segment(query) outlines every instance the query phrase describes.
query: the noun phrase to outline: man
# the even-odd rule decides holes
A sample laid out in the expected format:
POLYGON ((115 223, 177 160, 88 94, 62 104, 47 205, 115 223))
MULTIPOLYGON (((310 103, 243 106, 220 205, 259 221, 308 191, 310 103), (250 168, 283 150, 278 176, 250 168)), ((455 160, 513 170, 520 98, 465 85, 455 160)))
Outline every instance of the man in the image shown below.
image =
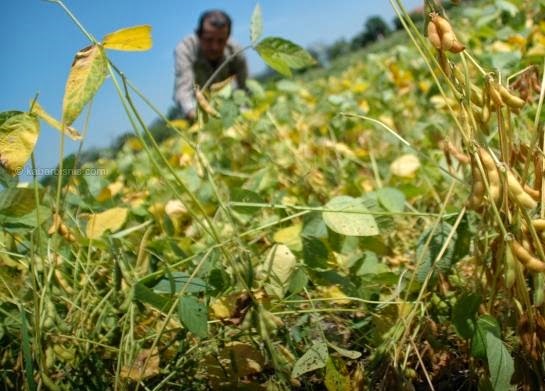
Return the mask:
POLYGON ((245 88, 248 71, 247 63, 240 46, 229 39, 231 31, 231 19, 224 11, 212 10, 203 13, 200 17, 198 26, 195 33, 185 38, 175 48, 175 81, 174 100, 186 118, 190 120, 195 120, 197 106, 194 93, 194 84, 203 87, 206 82, 229 56, 235 55, 230 62, 224 66, 214 78, 213 82, 218 82, 234 75, 238 88, 245 88))

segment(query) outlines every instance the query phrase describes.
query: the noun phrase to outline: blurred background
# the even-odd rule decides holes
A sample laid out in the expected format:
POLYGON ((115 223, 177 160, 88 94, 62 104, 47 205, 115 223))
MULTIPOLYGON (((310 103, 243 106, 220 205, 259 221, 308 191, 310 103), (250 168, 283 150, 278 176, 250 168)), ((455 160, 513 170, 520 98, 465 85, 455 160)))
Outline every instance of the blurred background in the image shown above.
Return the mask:
MULTIPOLYGON (((232 38, 244 46, 249 44, 249 28, 251 15, 256 4, 253 0, 184 2, 173 0, 154 2, 143 0, 102 0, 86 1, 66 0, 65 4, 81 22, 83 26, 99 40, 106 34, 121 28, 141 24, 152 25, 153 48, 146 52, 109 52, 110 58, 145 95, 165 114, 173 111, 172 95, 174 78, 173 51, 177 43, 195 29, 199 15, 205 10, 216 8, 226 11, 233 19, 232 38)), ((30 101, 39 92, 39 103, 51 114, 60 119, 65 83, 75 53, 90 43, 59 5, 47 0, 5 0, 3 4, 3 21, 0 25, 0 41, 3 53, 0 69, 0 111, 15 110, 27 110, 30 101)), ((268 0, 261 3, 264 25, 263 36, 279 36, 292 41, 308 49, 319 60, 319 66, 326 67, 338 56, 360 49, 399 28, 392 8, 388 0, 345 0, 337 1, 297 0, 268 0)), ((118 139, 131 130, 112 83, 107 80, 93 101, 88 133, 83 148, 89 156, 116 146, 118 139)), ((59 133, 43 124, 35 151, 38 168, 50 169, 57 166, 59 158, 59 133)), ((252 49, 246 52, 252 77, 263 81, 273 74, 252 49)), ((157 120, 157 115, 142 106, 143 119, 150 125, 157 120)), ((80 143, 65 139, 65 156, 76 151, 80 143)), ((415 10, 422 6, 422 0, 405 0, 407 10, 415 10)), ((85 112, 74 124, 75 129, 82 131, 85 112)))

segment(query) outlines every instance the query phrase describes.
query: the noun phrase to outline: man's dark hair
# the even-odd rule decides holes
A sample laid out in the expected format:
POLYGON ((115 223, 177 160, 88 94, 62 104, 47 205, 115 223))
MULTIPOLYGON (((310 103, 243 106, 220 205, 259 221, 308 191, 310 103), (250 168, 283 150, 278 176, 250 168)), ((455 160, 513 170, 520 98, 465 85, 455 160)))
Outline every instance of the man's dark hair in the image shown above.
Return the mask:
POLYGON ((228 35, 230 35, 231 29, 231 19, 228 14, 223 11, 219 10, 210 10, 202 13, 199 18, 198 26, 195 32, 200 37, 203 31, 203 27, 206 20, 207 21, 216 28, 220 28, 227 27, 228 31, 228 35))

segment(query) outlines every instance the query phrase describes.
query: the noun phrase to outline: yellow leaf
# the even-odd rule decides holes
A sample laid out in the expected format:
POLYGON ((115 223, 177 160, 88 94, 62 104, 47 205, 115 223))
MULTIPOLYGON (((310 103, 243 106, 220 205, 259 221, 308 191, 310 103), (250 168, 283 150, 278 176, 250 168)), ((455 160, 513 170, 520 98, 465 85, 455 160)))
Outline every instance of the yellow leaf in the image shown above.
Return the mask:
POLYGON ((292 250, 297 251, 302 251, 302 242, 300 237, 300 233, 302 229, 302 224, 300 223, 289 227, 284 228, 276 232, 273 237, 274 241, 278 243, 284 244, 292 250))
POLYGON ((124 224, 127 218, 128 212, 125 208, 116 207, 105 211, 101 213, 91 215, 87 224, 86 233, 88 238, 93 239, 98 239, 108 230, 114 232, 120 229, 124 224))
POLYGON ((412 178, 420 166, 420 162, 418 158, 414 155, 406 154, 401 156, 392 162, 390 166, 390 170, 392 174, 401 177, 408 178, 412 178))
POLYGON ((122 181, 118 181, 116 182, 110 183, 110 184, 103 188, 99 194, 96 198, 98 202, 103 202, 112 198, 116 195, 119 194, 122 189, 123 189, 124 185, 122 181))
POLYGON ((34 149, 39 133, 39 121, 32 115, 20 112, 6 112, 0 114, 0 166, 4 167, 11 175, 19 174, 25 164, 29 159, 31 154, 34 149))
POLYGON ((286 245, 279 244, 281 245, 275 245, 271 250, 261 270, 265 272, 269 277, 268 279, 270 284, 269 286, 273 293, 281 299, 287 291, 288 283, 292 273, 296 266, 297 261, 295 256, 286 245))
POLYGON ((177 119, 169 121, 169 125, 174 127, 180 130, 184 130, 188 128, 189 127, 189 123, 187 120, 183 119, 177 119))
POLYGON ((136 137, 131 137, 126 140, 124 145, 128 147, 131 151, 136 152, 140 151, 143 149, 143 145, 141 141, 136 137))
POLYGON ((152 47, 151 26, 149 25, 139 25, 118 30, 107 35, 103 39, 102 46, 108 49, 127 51, 144 51, 148 50, 152 47))
POLYGON ((343 305, 344 304, 349 304, 351 300, 347 300, 347 297, 337 285, 333 285, 326 287, 318 289, 322 292, 324 298, 339 299, 337 300, 332 301, 333 304, 343 305))
POLYGON ((233 311, 235 302, 231 297, 222 297, 220 298, 212 299, 210 306, 213 313, 213 316, 217 319, 226 319, 230 317, 233 311))
POLYGON ((165 208, 165 213, 173 220, 183 216, 187 214, 188 212, 187 208, 185 206, 180 200, 176 199, 174 200, 170 200, 166 203, 165 208))
POLYGON ((71 125, 81 112, 86 104, 91 100, 104 81, 107 71, 107 60, 100 46, 96 45, 92 45, 79 51, 76 55, 69 74, 65 89, 65 93, 63 101, 63 113, 62 120, 66 126, 71 125))
POLYGON ((39 117, 50 126, 55 129, 65 134, 73 140, 81 140, 82 138, 81 134, 78 133, 77 130, 72 127, 68 126, 63 127, 61 123, 51 116, 42 108, 40 104, 37 101, 33 104, 31 112, 39 117))

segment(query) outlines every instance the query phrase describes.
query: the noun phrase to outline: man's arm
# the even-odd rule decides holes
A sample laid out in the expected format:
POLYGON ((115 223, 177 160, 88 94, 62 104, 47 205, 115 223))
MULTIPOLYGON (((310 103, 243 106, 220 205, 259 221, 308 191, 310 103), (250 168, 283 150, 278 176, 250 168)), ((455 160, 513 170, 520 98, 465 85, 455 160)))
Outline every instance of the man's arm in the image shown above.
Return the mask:
POLYGON ((175 59, 175 84, 174 99, 176 103, 180 108, 185 116, 190 119, 194 119, 196 111, 196 103, 193 89, 194 77, 193 64, 194 60, 190 41, 186 39, 183 41, 176 47, 174 55, 175 59))

